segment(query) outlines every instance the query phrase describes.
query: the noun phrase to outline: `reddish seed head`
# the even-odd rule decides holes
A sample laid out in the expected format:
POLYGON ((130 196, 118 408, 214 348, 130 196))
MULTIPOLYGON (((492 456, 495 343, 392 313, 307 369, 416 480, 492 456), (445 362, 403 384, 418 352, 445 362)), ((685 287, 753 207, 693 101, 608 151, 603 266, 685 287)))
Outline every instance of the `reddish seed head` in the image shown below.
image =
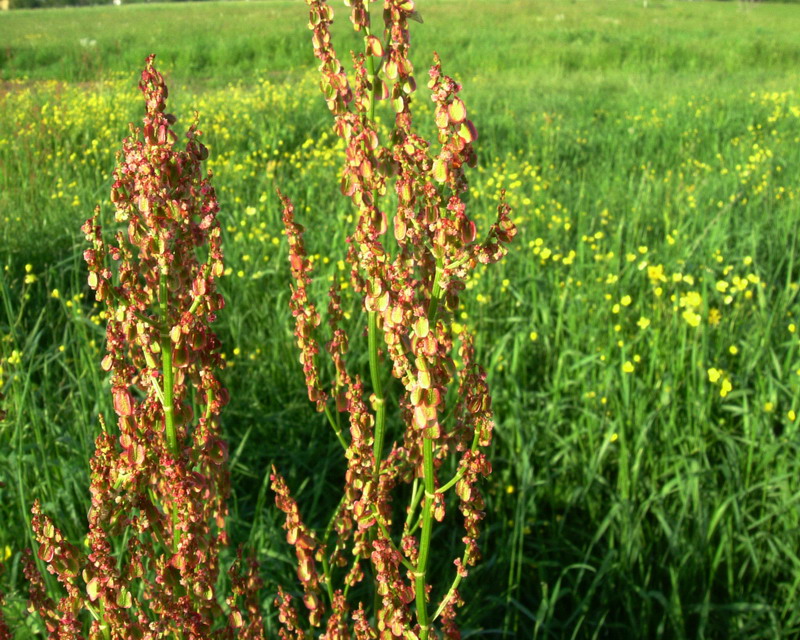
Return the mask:
MULTIPOLYGON (((462 195, 467 191, 466 167, 475 166, 477 131, 459 94, 461 86, 443 72, 437 54, 429 74, 438 144, 435 148, 414 132, 411 108, 416 85, 409 57, 408 20, 420 20, 412 0, 383 0, 384 33, 370 23, 367 0, 347 0, 355 30, 367 30, 364 52, 353 55, 354 73, 350 83, 331 43, 332 11, 324 0, 307 0, 315 55, 320 62, 323 94, 334 117, 334 131, 346 144, 340 189, 358 211, 354 230, 347 240, 352 290, 363 295, 363 305, 377 329, 379 356, 398 380, 400 419, 406 430, 387 456, 378 446, 379 460, 375 461, 376 419, 388 404, 375 387, 367 405, 359 376, 349 374, 345 357, 351 342, 341 328, 341 302, 333 289, 329 304, 331 339, 327 344, 336 371, 330 389, 338 410, 349 413, 349 444, 344 443, 347 462, 344 498, 331 523, 337 536, 328 560, 331 566, 355 556, 344 583, 354 585, 363 578, 362 561, 368 558, 373 566, 379 598, 374 629, 360 607, 352 613, 353 633, 358 638, 420 633, 412 609, 418 572, 408 569, 420 560, 419 509, 410 514, 399 549, 389 534, 397 510, 393 502, 397 485, 422 481, 424 466, 424 441, 429 438, 434 449, 433 476, 449 455, 460 456, 459 479, 450 483, 463 516, 465 553, 457 568, 477 562, 478 525, 483 516, 483 501, 477 485, 479 477, 490 473, 490 465, 479 448, 489 446, 493 427, 490 398, 483 370, 472 361, 471 337, 463 331, 459 337, 463 369, 456 373, 452 324, 467 277, 477 264, 499 261, 515 233, 508 206, 501 201, 495 223, 481 242, 462 195), (380 99, 389 99, 396 115, 391 140, 382 142, 372 115, 380 99), (380 208, 392 180, 398 206, 391 216, 380 208), (390 228, 398 249, 391 254, 384 241, 390 228), (458 387, 456 406, 450 406, 448 388, 458 387)), ((309 397, 322 412, 329 398, 318 367, 320 315, 309 297, 310 269, 302 239, 303 229, 294 219, 291 203, 282 196, 293 280, 291 306, 309 397)), ((298 522, 300 516, 284 482, 272 480, 277 504, 286 514, 287 539, 295 545, 303 587, 315 583, 298 522)), ((439 522, 453 517, 446 492, 436 491, 437 476, 432 490, 421 502, 439 522)), ((449 639, 459 636, 453 617, 461 601, 457 591, 442 607, 441 629, 449 639)), ((337 604, 330 613, 328 629, 339 629, 342 618, 337 604)), ((286 635, 297 629, 297 618, 284 614, 286 635)), ((309 597, 313 625, 319 619, 309 597)), ((280 604, 288 612, 286 598, 280 604)))
MULTIPOLYGON (((131 128, 132 135, 123 142, 111 195, 116 220, 125 225, 113 239, 104 238, 99 223, 99 211, 81 227, 91 247, 83 253, 89 270, 89 283, 108 312, 107 350, 100 367, 110 375, 118 433, 112 436, 103 423, 91 464, 91 508, 89 512, 88 555, 70 547, 35 503, 32 522, 42 559, 68 592, 57 606, 46 598, 32 564, 26 571, 31 582, 31 602, 53 635, 79 638, 78 610, 104 611, 104 622, 113 638, 139 638, 178 634, 186 638, 208 638, 221 616, 215 597, 221 547, 226 543, 225 522, 228 490, 227 449, 219 436, 218 414, 228 399, 216 376, 220 367, 219 342, 209 326, 225 303, 216 291, 216 278, 224 272, 215 192, 200 164, 207 154, 195 125, 190 126, 183 150, 171 126, 176 118, 165 112, 168 90, 150 55, 142 73, 140 85, 146 103, 142 129, 131 128), (201 417, 196 417, 191 408, 193 400, 201 407, 201 417), (127 548, 121 556, 117 547, 127 539, 127 548)), ((242 639, 264 637, 257 602, 258 579, 253 567, 234 570, 230 625, 242 639)), ((104 637, 96 620, 90 637, 104 637)))

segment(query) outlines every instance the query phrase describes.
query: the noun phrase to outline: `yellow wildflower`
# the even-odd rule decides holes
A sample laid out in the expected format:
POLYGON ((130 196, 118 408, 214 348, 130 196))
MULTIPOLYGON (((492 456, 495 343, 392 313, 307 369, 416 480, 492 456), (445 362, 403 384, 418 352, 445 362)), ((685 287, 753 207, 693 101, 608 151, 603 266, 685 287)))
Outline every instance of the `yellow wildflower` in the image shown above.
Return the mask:
POLYGON ((692 327, 698 327, 701 321, 701 316, 693 311, 687 308, 682 314, 683 319, 692 327))
POLYGON ((690 307, 695 308, 699 307, 702 303, 702 298, 700 294, 696 291, 690 291, 680 297, 680 307, 690 307))
POLYGON ((655 284, 659 282, 665 282, 666 278, 664 274, 664 270, 663 265, 652 265, 647 268, 647 274, 649 279, 651 283, 655 284))

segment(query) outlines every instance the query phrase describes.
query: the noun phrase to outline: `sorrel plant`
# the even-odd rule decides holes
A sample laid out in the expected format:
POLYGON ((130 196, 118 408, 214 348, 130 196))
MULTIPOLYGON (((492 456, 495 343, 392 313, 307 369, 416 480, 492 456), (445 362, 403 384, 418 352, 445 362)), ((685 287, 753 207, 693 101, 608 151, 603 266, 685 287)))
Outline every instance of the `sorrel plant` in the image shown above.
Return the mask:
MULTIPOLYGON (((501 199, 496 220, 482 241, 477 240, 476 224, 467 216, 465 167, 474 165, 477 133, 459 93, 461 86, 445 74, 435 53, 428 80, 439 144, 435 147, 415 132, 411 109, 416 83, 409 55, 409 20, 419 19, 413 0, 383 0, 383 28, 374 28, 368 0, 347 0, 354 29, 364 35, 364 51, 353 54, 354 76, 348 78, 331 42, 332 9, 324 0, 308 0, 314 53, 320 62, 322 92, 334 119, 334 131, 347 145, 340 189, 357 210, 355 228, 346 241, 352 288, 362 296, 366 328, 366 345, 343 329, 340 295, 335 285, 330 291, 327 316, 331 335, 325 346, 333 362, 333 381, 324 385, 318 360, 321 316, 309 294, 311 265, 304 246, 302 226, 295 221, 293 203, 281 195, 293 278, 291 309, 296 321, 295 333, 310 400, 325 413, 343 449, 347 466, 342 499, 324 532, 318 535, 305 526, 285 480, 273 469, 272 484, 278 506, 286 515, 287 541, 295 547, 309 628, 325 626, 325 638, 382 638, 401 637, 427 639, 441 630, 448 638, 461 637, 455 622, 461 580, 479 559, 478 540, 484 505, 477 481, 492 471, 485 452, 491 441, 493 425, 491 400, 484 370, 475 362, 470 332, 455 329, 454 317, 469 273, 479 265, 498 261, 516 232, 507 206, 501 199), (463 553, 446 561, 455 566, 445 584, 432 584, 430 573, 434 520, 462 527, 463 553), (348 349, 361 345, 368 351, 370 390, 347 362, 348 349), (354 604, 351 590, 370 574, 373 602, 354 604), (378 101, 390 103, 394 116, 392 126, 382 130, 375 116, 378 101), (454 492, 462 515, 460 526, 453 522, 454 492), (398 406, 397 419, 386 419, 389 406, 398 406), (341 416, 346 416, 350 438, 345 434, 341 416)), ((288 594, 281 590, 277 599, 283 638, 303 638, 308 631, 288 594)))
POLYGON ((105 304, 107 349, 100 366, 110 374, 116 425, 103 422, 91 463, 91 507, 88 518, 87 555, 67 541, 35 502, 32 522, 40 559, 67 592, 57 603, 50 599, 33 560, 25 568, 31 587, 31 610, 39 614, 52 638, 82 638, 87 611, 91 619, 89 638, 129 640, 139 638, 262 638, 264 633, 256 595, 260 584, 254 565, 239 558, 231 569, 233 589, 224 612, 217 588, 220 550, 228 541, 225 526, 229 488, 226 445, 220 437, 218 417, 229 396, 216 377, 221 364, 218 339, 209 327, 224 303, 214 284, 223 271, 218 200, 201 163, 208 155, 195 124, 188 129, 185 149, 176 149, 175 117, 166 113, 167 88, 150 55, 139 84, 145 100, 144 125, 124 141, 115 171, 111 197, 119 229, 111 240, 103 235, 98 212, 82 227, 90 246, 83 255, 89 268, 88 281, 98 300, 105 304))

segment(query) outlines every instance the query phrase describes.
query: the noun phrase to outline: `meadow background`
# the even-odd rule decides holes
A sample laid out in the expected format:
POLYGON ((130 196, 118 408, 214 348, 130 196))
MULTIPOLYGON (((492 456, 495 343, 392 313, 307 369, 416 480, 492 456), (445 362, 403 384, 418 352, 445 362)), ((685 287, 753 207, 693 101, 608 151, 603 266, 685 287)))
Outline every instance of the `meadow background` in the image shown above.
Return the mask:
MULTIPOLYGON (((422 79, 434 49, 464 85, 463 96, 480 133, 470 208, 486 229, 501 189, 507 189, 520 233, 502 267, 473 276, 458 321, 477 331, 479 359, 488 367, 497 418, 483 563, 463 586, 467 605, 460 617, 465 637, 566 638, 788 638, 800 635, 800 499, 798 241, 800 190, 800 14, 792 5, 662 1, 418 0, 424 24, 413 24, 414 63, 422 79)), ((266 481, 272 462, 286 474, 311 524, 320 525, 344 473, 334 434, 307 401, 287 306, 289 272, 275 187, 294 198, 316 264, 320 297, 331 279, 346 279, 342 258, 352 212, 337 190, 342 152, 319 94, 303 1, 262 1, 15 11, 0 15, 0 386, 9 416, 0 426, 0 588, 6 595, 5 615, 19 638, 37 638, 38 622, 26 615, 21 553, 31 542, 28 511, 35 497, 77 543, 84 537, 89 465, 100 412, 111 413, 109 387, 100 367, 105 319, 87 287, 79 226, 98 203, 106 214, 115 152, 143 107, 135 84, 146 54, 154 51, 171 87, 170 108, 185 128, 197 109, 219 195, 228 270, 221 285, 228 304, 218 323, 228 365, 223 378, 232 395, 222 423, 231 446, 233 539, 256 547, 265 579, 264 606, 271 616, 275 582, 294 585, 291 559, 266 481)), ((336 3, 340 41, 359 47, 341 4, 336 3)), ((431 113, 422 81, 416 104, 418 120, 431 113)), ((458 543, 439 532, 439 548, 458 543)))

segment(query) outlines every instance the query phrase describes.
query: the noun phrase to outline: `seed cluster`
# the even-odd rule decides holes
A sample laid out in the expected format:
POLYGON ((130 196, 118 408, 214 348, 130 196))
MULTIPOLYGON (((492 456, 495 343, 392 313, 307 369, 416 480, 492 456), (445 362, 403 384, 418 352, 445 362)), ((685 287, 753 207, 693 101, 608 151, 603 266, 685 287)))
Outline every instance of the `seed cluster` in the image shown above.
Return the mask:
MULTIPOLYGON (((346 242, 351 288, 362 297, 367 326, 370 390, 347 359, 352 344, 359 344, 345 329, 339 285, 330 288, 327 307, 328 340, 320 339, 322 316, 309 295, 313 269, 291 201, 280 193, 293 281, 290 304, 309 400, 330 419, 347 461, 343 497, 322 536, 307 527, 285 480, 273 466, 270 483, 284 517, 287 542, 294 547, 305 615, 300 617, 290 594, 279 588, 276 603, 281 638, 299 639, 322 627, 327 639, 411 637, 426 640, 440 629, 448 639, 461 637, 455 622, 460 582, 479 559, 478 541, 484 505, 477 481, 492 471, 485 454, 494 425, 485 371, 475 362, 472 336, 454 319, 471 270, 501 259, 516 232, 507 203, 501 197, 495 221, 481 241, 474 221, 467 215, 465 167, 475 165, 476 130, 459 95, 462 86, 443 73, 438 55, 428 75, 439 147, 417 135, 410 110, 417 83, 409 57, 409 20, 420 19, 412 0, 384 0, 382 39, 372 33, 368 0, 349 0, 354 28, 364 33, 365 51, 353 55, 354 77, 350 81, 331 44, 332 10, 324 0, 307 0, 324 94, 346 153, 340 189, 357 210, 356 225, 346 242), (428 570, 434 521, 443 522, 456 503, 461 513, 464 549, 446 589, 433 585, 428 570), (388 425, 383 364, 395 380, 397 414, 388 425), (380 129, 374 111, 379 100, 391 102, 395 122, 388 133, 380 129), (333 362, 333 379, 324 382, 318 362, 322 344, 333 362), (374 605, 352 596, 373 588, 374 605), (390 226, 385 202, 395 203, 390 226)), ((208 156, 195 122, 188 130, 185 148, 176 149, 175 117, 166 112, 167 86, 149 56, 139 85, 146 101, 143 127, 132 129, 118 157, 111 194, 118 229, 110 239, 99 223, 99 208, 82 228, 87 241, 88 282, 107 319, 106 350, 100 367, 109 374, 116 424, 102 423, 91 465, 91 503, 85 552, 67 540, 36 501, 31 512, 39 559, 66 591, 57 601, 51 598, 32 558, 24 568, 31 587, 30 611, 38 613, 52 638, 82 638, 84 611, 91 612, 90 638, 263 638, 259 567, 240 551, 230 570, 231 596, 217 593, 222 548, 227 544, 228 452, 219 430, 219 415, 229 396, 216 377, 224 362, 211 326, 224 303, 215 282, 224 272, 216 194, 201 166, 208 156)))
POLYGON ((261 582, 254 567, 239 558, 232 568, 233 595, 227 598, 227 617, 216 594, 220 550, 228 541, 225 524, 229 486, 226 443, 220 438, 218 416, 229 397, 215 374, 221 367, 218 339, 209 327, 224 304, 214 282, 223 272, 217 199, 200 163, 208 156, 195 123, 188 129, 185 149, 176 150, 175 117, 165 112, 167 88, 150 55, 139 84, 147 106, 142 129, 132 128, 118 159, 111 196, 120 230, 108 241, 98 221, 99 210, 82 228, 91 247, 83 253, 89 269, 88 283, 107 311, 106 352, 100 367, 110 373, 116 428, 103 422, 91 463, 91 508, 89 512, 88 555, 67 542, 37 501, 31 511, 39 558, 67 592, 56 604, 46 596, 42 580, 32 560, 25 569, 31 585, 31 609, 42 617, 52 638, 81 638, 80 611, 92 612, 90 638, 155 638, 264 637, 256 595, 261 582), (228 620, 224 630, 217 621, 228 620))
MULTIPOLYGON (((287 540, 295 546, 310 627, 322 626, 326 607, 320 595, 322 582, 328 591, 326 638, 356 638, 429 637, 437 617, 447 638, 460 637, 454 621, 460 581, 480 557, 477 542, 484 504, 476 482, 492 470, 483 450, 490 445, 493 425, 491 401, 484 370, 473 359, 472 338, 465 329, 452 330, 460 296, 472 268, 500 260, 515 233, 509 207, 501 200, 495 221, 482 241, 477 239, 476 224, 467 216, 465 167, 475 165, 476 130, 459 95, 462 86, 443 73, 438 55, 428 75, 439 142, 438 150, 415 132, 410 105, 417 86, 409 60, 409 20, 419 18, 412 0, 384 0, 382 40, 372 32, 368 2, 349 0, 353 28, 364 33, 365 52, 353 55, 354 78, 351 84, 333 48, 330 29, 334 10, 323 0, 308 0, 314 52, 320 63, 322 92, 334 117, 334 130, 346 145, 341 190, 358 211, 354 230, 346 241, 352 288, 362 294, 368 325, 372 393, 366 401, 361 376, 349 373, 344 357, 353 341, 343 330, 337 289, 330 291, 328 348, 336 373, 327 393, 318 365, 320 315, 307 293, 311 268, 291 201, 281 195, 294 282, 290 304, 296 323, 295 332, 310 398, 327 415, 344 448, 347 465, 344 496, 322 540, 309 533, 282 477, 273 468, 272 483, 279 508, 286 513, 287 540), (433 520, 444 521, 447 509, 446 493, 454 487, 463 520, 464 557, 455 559, 456 575, 450 587, 438 595, 427 577, 433 520), (401 436, 385 448, 386 406, 380 368, 381 354, 402 388, 398 399, 401 436), (378 597, 373 626, 360 603, 353 611, 347 597, 350 588, 363 580, 369 564, 378 597), (383 145, 374 110, 377 100, 390 100, 396 117, 383 145), (337 412, 349 415, 349 443, 326 404, 332 394, 337 412), (411 484, 411 498, 398 527, 398 487, 411 484), (390 225, 382 205, 392 185, 396 204, 390 225), (444 465, 452 456, 458 459, 456 475, 445 481, 440 479, 444 465), (434 594, 441 599, 433 616, 427 605, 434 594), (333 588, 339 578, 344 588, 333 588)), ((286 637, 300 637, 299 615, 283 591, 276 601, 286 637)))

